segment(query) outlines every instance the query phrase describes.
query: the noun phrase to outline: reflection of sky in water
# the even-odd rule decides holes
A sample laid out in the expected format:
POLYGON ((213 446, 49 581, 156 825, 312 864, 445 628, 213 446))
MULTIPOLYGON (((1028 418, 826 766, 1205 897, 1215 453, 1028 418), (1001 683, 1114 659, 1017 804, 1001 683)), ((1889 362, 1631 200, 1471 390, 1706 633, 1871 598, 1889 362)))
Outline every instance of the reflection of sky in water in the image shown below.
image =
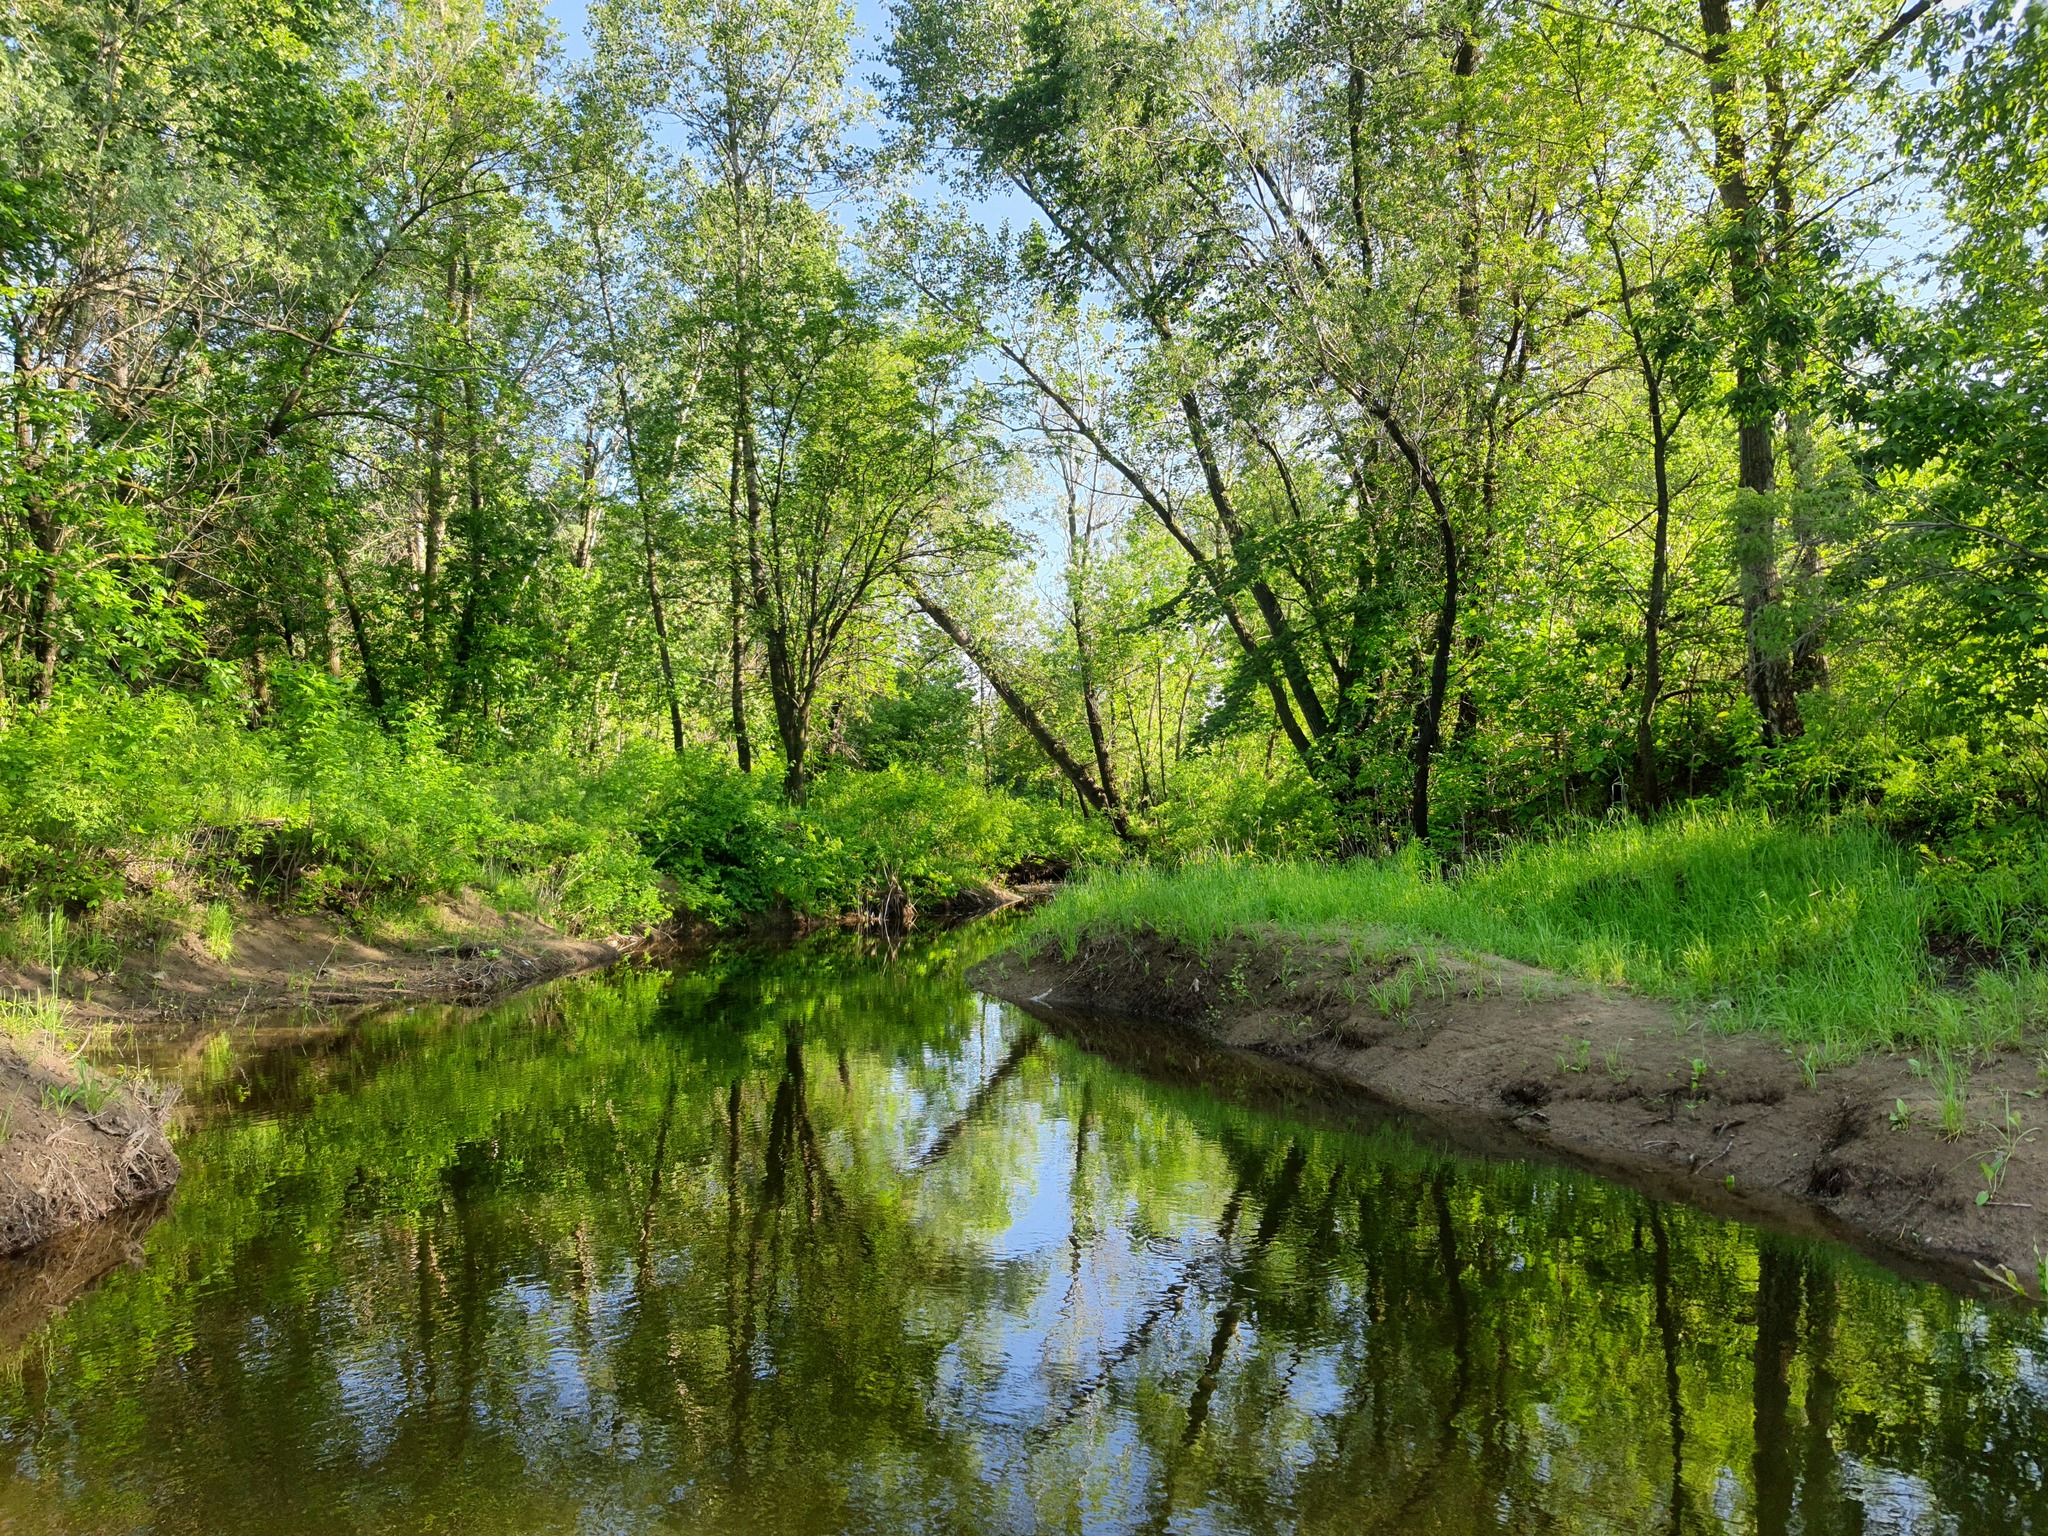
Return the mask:
POLYGON ((2016 1314, 1899 1283, 1846 1256, 1783 1245, 1566 1174, 1447 1161, 1390 1132, 1346 1136, 1132 1076, 947 979, 804 971, 795 960, 744 963, 698 1012, 658 1013, 659 977, 617 994, 584 982, 502 1012, 484 1029, 425 1018, 380 1026, 295 1100, 288 1057, 245 1064, 289 1104, 267 1129, 222 1107, 187 1138, 188 1185, 149 1241, 150 1261, 76 1304, 0 1398, 0 1529, 745 1531, 1685 1531, 1984 1533, 2046 1528, 2035 1458, 2048 1418, 2038 1324, 2016 1314), (1781 1375, 1757 1375, 1759 1328, 1784 1341, 1781 1375), (1785 1453, 1760 1456, 1756 1428, 1770 1423, 1785 1453))

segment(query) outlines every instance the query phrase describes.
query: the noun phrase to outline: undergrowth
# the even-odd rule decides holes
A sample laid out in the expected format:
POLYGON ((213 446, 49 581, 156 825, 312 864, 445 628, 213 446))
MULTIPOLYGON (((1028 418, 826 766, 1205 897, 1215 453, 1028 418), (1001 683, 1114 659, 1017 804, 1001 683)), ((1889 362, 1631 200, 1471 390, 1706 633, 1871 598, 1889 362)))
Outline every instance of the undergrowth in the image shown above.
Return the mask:
POLYGON ((78 694, 0 730, 0 959, 41 963, 54 942, 57 963, 93 971, 191 930, 221 960, 234 953, 232 898, 252 898, 286 911, 331 911, 369 927, 402 924, 424 904, 474 886, 502 909, 526 912, 575 932, 639 930, 680 914, 720 924, 772 909, 822 917, 854 909, 893 889, 917 899, 943 899, 1019 865, 1068 866, 1109 852, 1106 831, 1052 802, 1028 801, 920 767, 823 774, 802 807, 783 802, 776 768, 741 775, 718 750, 643 746, 603 759, 549 750, 498 762, 459 759, 439 745, 437 722, 422 714, 387 732, 357 713, 322 671, 281 670, 272 716, 252 730, 245 701, 170 694, 78 694))
POLYGON ((1368 929, 1397 945, 1435 940, 1673 999, 1726 1027, 1751 1027, 1843 1056, 1871 1047, 1924 1045, 1956 1050, 2011 1047, 2048 1015, 2048 974, 2031 952, 2039 920, 2028 881, 2013 883, 2002 906, 1976 886, 1965 910, 1912 853, 1863 821, 1777 821, 1762 811, 1720 807, 1685 811, 1647 825, 1631 821, 1594 824, 1443 873, 1423 853, 1338 863, 1262 862, 1221 858, 1105 871, 1070 887, 1036 917, 1027 942, 1071 952, 1084 938, 1148 930, 1206 951, 1230 937, 1273 930, 1304 933, 1368 929), (1930 952, 1929 937, 1972 938, 1988 929, 2012 941, 2003 949, 1980 947, 1961 974, 1930 952))

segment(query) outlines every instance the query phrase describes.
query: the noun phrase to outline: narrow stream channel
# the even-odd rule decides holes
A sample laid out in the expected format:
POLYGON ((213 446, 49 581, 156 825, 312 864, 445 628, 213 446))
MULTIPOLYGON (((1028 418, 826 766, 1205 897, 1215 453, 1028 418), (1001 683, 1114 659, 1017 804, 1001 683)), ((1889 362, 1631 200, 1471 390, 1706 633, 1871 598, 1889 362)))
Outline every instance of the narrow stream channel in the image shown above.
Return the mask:
POLYGON ((880 954, 851 941, 714 951, 675 971, 630 970, 559 984, 482 1014, 422 1008, 339 1030, 219 1036, 179 1057, 194 1106, 179 1194, 124 1266, 33 1335, 0 1380, 0 1531, 824 1532, 1133 1531, 1972 1533, 2048 1532, 2048 1339, 2035 1313, 1904 1281, 1851 1254, 1761 1235, 1582 1176, 1437 1152, 1395 1126, 1288 1113, 1119 1064, 966 988, 960 971, 989 935, 971 929, 880 954))

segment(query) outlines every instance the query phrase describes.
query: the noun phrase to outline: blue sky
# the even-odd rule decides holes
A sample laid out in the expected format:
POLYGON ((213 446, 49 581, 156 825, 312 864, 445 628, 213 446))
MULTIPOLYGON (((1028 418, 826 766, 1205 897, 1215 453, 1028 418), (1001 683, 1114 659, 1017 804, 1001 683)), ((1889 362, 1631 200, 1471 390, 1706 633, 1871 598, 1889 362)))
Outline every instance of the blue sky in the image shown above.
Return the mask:
MULTIPOLYGON (((854 78, 864 87, 872 89, 874 77, 885 71, 882 54, 890 29, 888 0, 853 0, 856 32, 854 78)), ((573 62, 589 58, 590 50, 586 29, 588 0, 549 0, 545 10, 560 30, 566 58, 573 62)), ((1005 190, 973 202, 984 222, 992 226, 1006 221, 1020 227, 1031 220, 1035 211, 1021 196, 1005 190)), ((878 131, 872 126, 855 135, 856 140, 873 141, 878 131)), ((934 184, 925 189, 936 195, 947 195, 934 184)))

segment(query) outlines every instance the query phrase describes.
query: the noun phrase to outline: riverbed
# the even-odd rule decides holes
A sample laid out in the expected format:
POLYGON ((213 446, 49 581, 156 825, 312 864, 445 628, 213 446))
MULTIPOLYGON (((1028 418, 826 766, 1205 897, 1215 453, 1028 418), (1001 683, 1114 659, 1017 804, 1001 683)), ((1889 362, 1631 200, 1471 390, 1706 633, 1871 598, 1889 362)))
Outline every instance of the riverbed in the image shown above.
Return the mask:
POLYGON ((113 1271, 12 1350, 0 1380, 0 1528, 12 1531, 779 1531, 2014 1532, 2048 1529, 2048 1333, 2034 1309, 1901 1277, 1850 1251, 1756 1231, 1565 1169, 1466 1157, 1402 1123, 1243 1072, 1212 1086, 1165 1042, 1125 1052, 976 994, 962 977, 1001 932, 979 925, 894 947, 842 936, 785 947, 735 945, 551 984, 485 1011, 423 1006, 348 1021, 239 1027, 129 1048, 187 1090, 183 1185, 113 1271))

